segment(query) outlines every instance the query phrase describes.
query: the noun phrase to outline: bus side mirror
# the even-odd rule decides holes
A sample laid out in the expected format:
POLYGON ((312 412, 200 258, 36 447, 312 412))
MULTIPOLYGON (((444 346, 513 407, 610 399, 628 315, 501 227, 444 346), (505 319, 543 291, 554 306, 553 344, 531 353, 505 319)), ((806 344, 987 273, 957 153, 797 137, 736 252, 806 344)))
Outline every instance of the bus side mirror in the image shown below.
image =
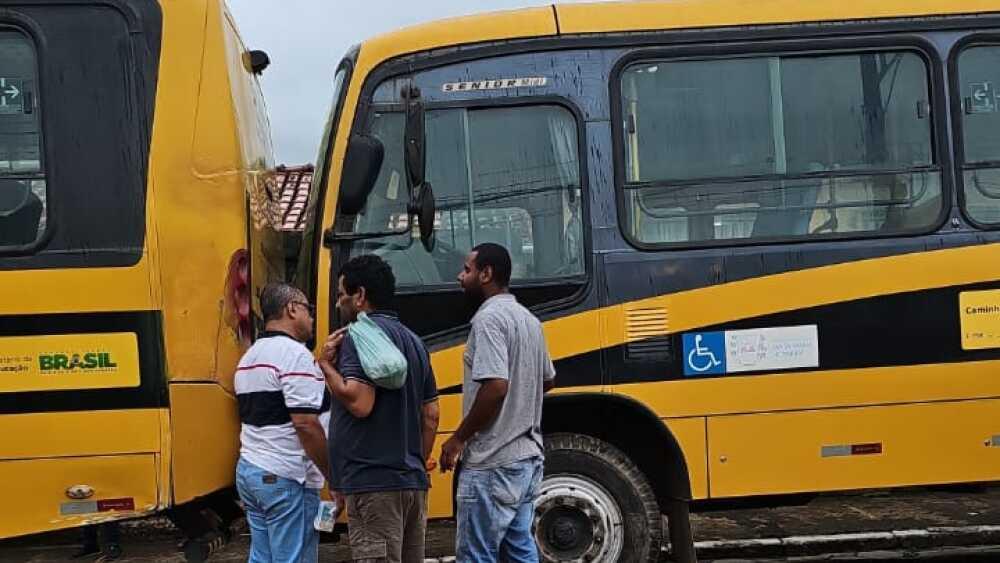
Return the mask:
POLYGON ((259 50, 250 50, 244 54, 244 64, 248 71, 255 75, 261 75, 266 68, 270 65, 270 59, 266 52, 259 50))
POLYGON ((420 100, 420 92, 418 88, 411 86, 404 88, 402 95, 405 105, 404 153, 405 157, 405 166, 411 190, 422 185, 425 180, 425 129, 423 104, 420 100))
POLYGON ((384 156, 384 148, 381 142, 376 138, 371 136, 356 134, 351 137, 347 148, 343 170, 339 200, 339 207, 342 213, 349 215, 357 215, 364 207, 365 203, 377 180, 384 156))

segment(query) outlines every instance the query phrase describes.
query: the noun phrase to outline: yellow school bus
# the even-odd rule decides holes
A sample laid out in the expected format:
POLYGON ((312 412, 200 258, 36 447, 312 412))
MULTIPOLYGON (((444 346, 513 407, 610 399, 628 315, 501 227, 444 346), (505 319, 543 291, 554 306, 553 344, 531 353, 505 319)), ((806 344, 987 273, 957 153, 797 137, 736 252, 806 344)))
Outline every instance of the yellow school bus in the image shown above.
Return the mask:
MULTIPOLYGON (((337 270, 350 256, 375 252, 394 266, 400 317, 430 345, 442 402, 441 442, 459 424, 464 342, 471 313, 455 280, 466 251, 481 241, 502 242, 514 256, 513 292, 542 319, 558 372, 558 389, 546 399, 543 427, 547 441, 546 476, 538 504, 536 536, 546 560, 652 561, 671 537, 676 559, 691 560, 687 513, 690 502, 829 491, 1000 480, 1000 233, 1000 28, 1000 1, 862 0, 847 2, 687 0, 683 1, 560 5, 425 24, 365 41, 345 56, 332 80, 335 101, 321 151, 297 280, 319 304, 318 333, 337 326, 333 295, 337 270)), ((452 476, 438 476, 432 489, 431 517, 451 515, 452 476)))
MULTIPOLYGON (((216 493, 232 485, 239 427, 232 387, 233 366, 252 336, 251 291, 268 280, 284 278, 284 259, 275 225, 277 202, 271 190, 273 162, 267 118, 255 75, 266 66, 266 54, 246 51, 221 0, 196 0, 160 3, 153 0, 57 1, 6 2, 0 16, 0 499, 0 538, 146 514, 173 507, 176 521, 194 536, 209 532, 219 524, 202 518, 216 493)), ((220 509, 220 518, 229 520, 232 511, 220 509)))

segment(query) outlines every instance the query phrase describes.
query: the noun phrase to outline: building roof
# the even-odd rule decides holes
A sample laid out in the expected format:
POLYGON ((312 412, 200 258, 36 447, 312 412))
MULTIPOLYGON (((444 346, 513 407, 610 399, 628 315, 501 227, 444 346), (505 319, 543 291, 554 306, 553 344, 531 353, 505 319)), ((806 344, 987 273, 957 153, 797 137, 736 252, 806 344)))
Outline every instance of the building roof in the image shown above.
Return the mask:
POLYGON ((275 175, 275 182, 277 187, 279 211, 278 229, 282 231, 304 231, 306 216, 306 209, 314 172, 314 165, 308 164, 299 166, 278 166, 275 175))

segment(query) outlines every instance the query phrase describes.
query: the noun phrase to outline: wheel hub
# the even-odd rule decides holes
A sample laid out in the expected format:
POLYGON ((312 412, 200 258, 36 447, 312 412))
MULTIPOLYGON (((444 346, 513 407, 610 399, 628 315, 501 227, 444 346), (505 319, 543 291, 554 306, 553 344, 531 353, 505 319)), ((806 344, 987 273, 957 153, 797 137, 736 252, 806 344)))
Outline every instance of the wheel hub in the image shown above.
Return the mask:
POLYGON ((620 508, 612 496, 600 485, 584 476, 576 475, 554 475, 544 479, 536 505, 535 526, 536 541, 545 560, 558 562, 571 561, 594 562, 616 561, 620 555, 623 547, 623 521, 620 508))

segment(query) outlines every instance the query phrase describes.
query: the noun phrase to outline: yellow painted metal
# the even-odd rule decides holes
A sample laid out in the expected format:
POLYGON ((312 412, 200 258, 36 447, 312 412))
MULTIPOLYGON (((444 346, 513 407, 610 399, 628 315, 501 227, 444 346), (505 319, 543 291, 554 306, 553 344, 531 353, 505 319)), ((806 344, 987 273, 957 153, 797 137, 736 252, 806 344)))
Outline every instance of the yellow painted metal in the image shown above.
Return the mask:
POLYGON ((1000 449, 989 445, 990 437, 1000 433, 1000 400, 921 404, 717 417, 708 419, 712 495, 727 497, 789 492, 822 491, 944 483, 991 481, 1000 479, 1000 449), (882 453, 871 455, 843 455, 822 457, 822 447, 881 444, 882 453))
POLYGON ((0 482, 7 484, 0 513, 0 528, 5 536, 14 536, 93 523, 111 518, 136 516, 151 513, 162 507, 157 498, 157 463, 154 454, 137 454, 94 457, 62 458, 8 461, 0 461, 0 482), (67 488, 85 484, 94 490, 93 497, 81 500, 92 501, 116 499, 132 499, 136 510, 127 512, 92 512, 81 514, 61 514, 61 507, 66 503, 75 502, 67 496, 67 488))
MULTIPOLYGON (((697 499, 709 498, 707 456, 706 418, 700 417, 688 418, 666 419, 662 421, 676 439, 684 456, 690 482, 692 498, 697 499)), ((666 466, 660 470, 667 470, 666 466)))
POLYGON ((255 80, 242 63, 242 49, 221 2, 212 0, 201 7, 165 5, 163 44, 152 157, 152 176, 157 183, 155 202, 159 251, 159 285, 163 295, 165 346, 172 380, 218 381, 231 389, 232 370, 241 350, 236 334, 234 321, 225 314, 224 292, 230 258, 247 244, 246 199, 263 170, 273 166, 269 145, 261 145, 258 113, 264 110, 246 93, 256 88, 255 80))
POLYGON ((229 486, 234 482, 236 461, 239 451, 239 437, 240 425, 235 397, 217 385, 200 383, 175 383, 170 385, 171 419, 171 450, 173 502, 179 504, 208 493, 229 486))
POLYGON ((101 456, 128 453, 151 453, 159 451, 160 437, 159 419, 161 412, 157 409, 131 409, 127 410, 98 410, 79 412, 62 412, 0 415, 0 460, 40 458, 75 457, 93 455, 101 456))
MULTIPOLYGON (((453 515, 452 495, 453 487, 454 472, 443 473, 436 467, 429 475, 431 479, 431 487, 428 493, 428 518, 447 518, 453 515)), ((450 437, 452 433, 442 433, 437 436, 434 449, 432 453, 432 459, 440 460, 440 449, 443 443, 450 437)))
POLYGON ((974 362, 869 368, 852 370, 835 370, 797 373, 793 376, 783 374, 630 384, 613 386, 613 391, 639 400, 661 416, 724 415, 852 406, 996 397, 1000 396, 1000 383, 994 375, 1000 367, 1000 361, 974 362))
POLYGON ((993 0, 966 0, 959 2, 947 0, 854 0, 844 3, 794 0, 663 0, 657 1, 556 4, 561 33, 565 34, 695 28, 869 19, 956 14, 973 14, 1000 11, 1000 2, 993 0))
POLYGON ((68 311, 80 312, 121 311, 137 311, 155 309, 156 305, 150 291, 151 272, 147 255, 137 265, 127 268, 78 268, 58 270, 6 270, 0 278, 0 310, 5 314, 38 314, 68 311), (30 288, 33 295, 44 295, 45 299, 25 299, 25 288, 30 288), (117 291, 110 293, 106 292, 107 287, 115 287, 117 291), (101 295, 101 299, 94 299, 95 295, 101 295))

